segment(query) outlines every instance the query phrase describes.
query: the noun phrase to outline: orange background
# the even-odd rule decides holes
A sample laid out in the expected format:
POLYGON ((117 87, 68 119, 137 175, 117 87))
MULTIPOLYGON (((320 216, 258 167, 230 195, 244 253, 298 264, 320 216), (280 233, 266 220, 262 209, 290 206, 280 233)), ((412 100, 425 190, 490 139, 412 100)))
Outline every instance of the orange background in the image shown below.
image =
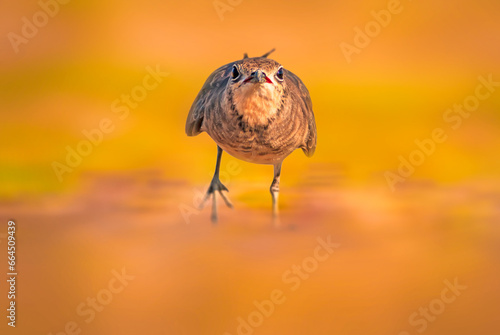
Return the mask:
MULTIPOLYGON (((24 17, 30 19, 41 9, 37 1, 8 1, 0 3, 0 220, 0 249, 4 250, 7 220, 15 219, 18 224, 19 289, 17 334, 57 334, 72 319, 82 326, 82 334, 236 334, 237 317, 246 317, 254 310, 253 301, 267 299, 274 288, 285 291, 287 298, 254 334, 382 334, 417 333, 407 317, 439 296, 445 281, 457 278, 469 288, 426 328, 427 334, 497 334, 500 291, 498 281, 500 202, 500 92, 495 92, 454 131, 442 118, 446 110, 474 93, 480 76, 500 79, 500 2, 491 0, 465 1, 401 1, 402 11, 348 64, 339 46, 343 42, 353 44, 355 27, 363 27, 373 19, 370 12, 387 9, 387 1, 277 1, 243 0, 219 18, 212 1, 70 1, 15 53, 7 34, 20 34, 24 17), (211 71, 243 56, 244 51, 255 57, 276 48, 271 56, 300 77, 311 92, 318 131, 317 154, 309 160, 299 150, 284 161, 281 188, 281 225, 277 227, 271 222, 269 189, 273 167, 247 164, 224 154, 222 168, 235 210, 220 206, 221 223, 214 227, 209 223, 210 207, 198 213, 193 206, 205 190, 213 172, 217 147, 205 133, 193 139, 184 135, 184 122, 192 102, 211 71), (407 158, 417 148, 413 141, 430 137, 434 128, 443 128, 449 137, 392 193, 383 174, 398 169, 400 154, 407 158), (110 118, 116 127, 60 183, 52 167, 54 161, 65 163, 67 145, 74 148, 85 138, 81 131, 97 128, 103 118, 110 118), (89 325, 76 312, 76 306, 106 287, 114 269, 125 267, 136 277, 89 325), (313 254, 317 238, 330 236, 342 246, 292 293, 281 279, 283 272, 313 254), (147 66, 170 73, 123 121, 112 111, 111 104, 143 82, 147 66), (188 208, 193 211, 186 221, 180 210, 188 208)), ((7 286, 2 282, 0 296, 4 307, 7 286)), ((3 321, 0 330, 13 332, 3 321)))

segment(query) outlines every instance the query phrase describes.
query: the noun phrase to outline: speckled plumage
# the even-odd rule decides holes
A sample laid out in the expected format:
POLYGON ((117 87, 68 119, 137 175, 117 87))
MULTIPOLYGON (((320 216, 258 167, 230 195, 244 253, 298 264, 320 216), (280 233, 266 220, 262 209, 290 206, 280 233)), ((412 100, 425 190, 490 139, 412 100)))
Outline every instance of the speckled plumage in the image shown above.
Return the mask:
POLYGON ((206 81, 191 107, 186 123, 186 132, 190 137, 206 131, 220 148, 235 157, 249 162, 261 164, 271 164, 280 169, 282 161, 296 149, 301 148, 307 156, 313 156, 316 146, 316 128, 311 99, 308 90, 298 77, 286 69, 282 69, 282 79, 278 72, 282 65, 265 57, 245 58, 225 65, 214 71, 206 81), (235 79, 235 73, 240 75, 235 79))

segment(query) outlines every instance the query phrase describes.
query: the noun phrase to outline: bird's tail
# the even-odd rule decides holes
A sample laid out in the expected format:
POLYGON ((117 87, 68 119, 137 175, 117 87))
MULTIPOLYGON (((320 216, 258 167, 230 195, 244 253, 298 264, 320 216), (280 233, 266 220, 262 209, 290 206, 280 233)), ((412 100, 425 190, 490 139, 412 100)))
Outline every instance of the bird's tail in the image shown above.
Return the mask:
POLYGON ((275 51, 275 48, 274 48, 268 52, 262 56, 260 57, 265 58, 266 58, 272 53, 275 51))
MULTIPOLYGON (((273 49, 261 56, 261 58, 266 58, 272 53, 276 50, 275 49, 274 47, 273 49)), ((244 53, 244 55, 243 59, 249 58, 248 54, 246 53, 244 53)))

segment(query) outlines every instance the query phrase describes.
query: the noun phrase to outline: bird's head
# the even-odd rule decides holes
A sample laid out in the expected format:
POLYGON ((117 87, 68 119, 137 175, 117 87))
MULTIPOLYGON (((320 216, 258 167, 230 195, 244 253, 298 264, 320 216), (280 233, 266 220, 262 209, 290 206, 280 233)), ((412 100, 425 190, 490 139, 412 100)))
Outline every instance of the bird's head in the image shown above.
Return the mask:
POLYGON ((285 71, 279 62, 262 57, 256 58, 247 58, 234 62, 228 74, 229 78, 227 86, 227 91, 236 110, 239 114, 244 116, 251 123, 260 124, 266 121, 280 109, 283 102, 282 98, 285 90, 285 71))

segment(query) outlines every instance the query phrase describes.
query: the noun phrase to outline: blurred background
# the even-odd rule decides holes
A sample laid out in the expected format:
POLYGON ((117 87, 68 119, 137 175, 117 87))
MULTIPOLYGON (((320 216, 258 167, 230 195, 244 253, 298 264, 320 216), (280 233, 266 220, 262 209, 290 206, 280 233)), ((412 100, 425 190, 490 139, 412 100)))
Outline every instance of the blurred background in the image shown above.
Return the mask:
MULTIPOLYGON (((480 77, 500 83, 500 2, 491 0, 463 1, 282 1, 241 0, 141 1, 17 1, 8 0, 0 3, 0 228, 0 249, 5 250, 8 219, 15 219, 18 226, 18 334, 62 334, 68 322, 76 322, 82 334, 393 334, 498 334, 500 235, 500 87, 490 87, 489 95, 464 118, 446 111, 476 95, 480 77), (229 189, 234 211, 220 205, 220 224, 212 227, 209 207, 200 212, 196 207, 213 174, 217 147, 206 134, 188 139, 183 130, 189 108, 207 77, 218 67, 241 58, 245 52, 257 57, 276 47, 271 57, 299 76, 311 92, 318 131, 318 145, 315 156, 308 160, 299 150, 284 161, 281 185, 281 217, 278 225, 270 218, 272 167, 245 163, 224 154, 221 180, 229 189), (341 246, 292 292, 281 276, 313 254, 318 237, 329 237, 341 246), (115 271, 123 268, 136 277, 87 323, 76 307, 105 290, 115 271), (397 173, 402 157, 408 161, 418 147, 414 141, 430 139, 435 128, 441 128, 447 138, 393 189, 387 179, 387 171, 397 173), (456 279, 468 288, 426 325, 409 321, 410 316, 440 297, 446 282, 456 279), (256 308, 253 302, 268 299, 275 288, 284 291, 287 300, 257 327, 237 328, 256 308), (358 34, 389 9, 395 9, 386 25, 370 32, 362 46, 358 34), (346 57, 346 44, 357 50, 346 57), (94 144, 85 145, 89 133, 93 134, 94 144)), ((2 306, 7 307, 7 285, 0 284, 2 306)), ((13 332, 3 319, 2 333, 13 332)))

